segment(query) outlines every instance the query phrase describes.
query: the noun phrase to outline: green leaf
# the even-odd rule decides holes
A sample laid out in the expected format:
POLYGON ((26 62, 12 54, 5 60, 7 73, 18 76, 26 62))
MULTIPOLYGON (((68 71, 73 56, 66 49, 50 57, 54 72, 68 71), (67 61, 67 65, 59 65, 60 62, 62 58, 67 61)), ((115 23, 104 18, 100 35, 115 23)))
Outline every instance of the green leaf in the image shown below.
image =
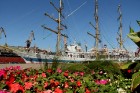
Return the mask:
POLYGON ((37 86, 38 90, 42 90, 43 88, 43 86, 39 86, 41 85, 37 86))
POLYGON ((134 73, 132 76, 132 79, 137 78, 135 77, 140 76, 140 72, 136 72, 138 73, 134 73))
POLYGON ((64 93, 72 93, 74 92, 70 89, 69 89, 64 93))
POLYGON ((132 79, 132 86, 131 84, 132 88, 131 90, 133 91, 136 87, 137 89, 137 87, 140 83, 140 72, 136 72, 138 73, 133 74, 132 79))
POLYGON ((134 30, 130 27, 129 26, 130 30, 130 33, 134 33, 134 30))
POLYGON ((0 89, 3 89, 6 85, 1 83, 0 84, 0 89))
POLYGON ((26 93, 33 93, 29 90, 26 90, 26 93))

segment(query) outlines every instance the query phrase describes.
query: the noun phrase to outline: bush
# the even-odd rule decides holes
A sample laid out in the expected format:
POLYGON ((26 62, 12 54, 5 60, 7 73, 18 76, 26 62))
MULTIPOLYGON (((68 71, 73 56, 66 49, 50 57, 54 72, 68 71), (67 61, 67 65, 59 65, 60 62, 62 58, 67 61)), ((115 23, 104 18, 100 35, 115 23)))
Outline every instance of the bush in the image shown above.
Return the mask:
POLYGON ((59 64, 58 59, 59 58, 55 57, 53 58, 52 67, 55 71, 56 70, 59 64))
POLYGON ((91 62, 86 66, 91 69, 97 70, 97 71, 101 69, 104 70, 109 74, 121 74, 121 72, 118 64, 111 61, 95 61, 91 62))
POLYGON ((66 65, 62 67, 62 69, 63 71, 68 70, 72 72, 74 72, 79 71, 79 72, 83 71, 87 73, 91 70, 86 66, 84 65, 86 64, 78 63, 70 63, 68 64, 64 64, 66 65))

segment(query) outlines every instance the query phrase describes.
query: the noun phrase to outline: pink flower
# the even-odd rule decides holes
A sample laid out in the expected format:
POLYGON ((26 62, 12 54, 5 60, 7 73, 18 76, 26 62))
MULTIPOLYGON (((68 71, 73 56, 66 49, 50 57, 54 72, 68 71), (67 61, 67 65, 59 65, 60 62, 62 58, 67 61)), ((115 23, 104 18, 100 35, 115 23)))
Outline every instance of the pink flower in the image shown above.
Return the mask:
POLYGON ((1 69, 0 72, 0 77, 4 75, 5 73, 5 71, 1 69))
POLYGON ((30 82, 25 82, 24 86, 26 90, 27 89, 30 89, 31 88, 33 84, 30 82))
POLYGON ((74 75, 77 76, 78 76, 79 72, 75 72, 74 75))
POLYGON ((99 85, 102 84, 100 85, 104 85, 108 83, 108 80, 102 80, 104 79, 100 80, 96 80, 95 83, 99 85))
POLYGON ((59 67, 56 72, 59 73, 63 72, 62 71, 59 67))
POLYGON ((44 91, 41 93, 52 93, 52 90, 46 90, 48 91, 44 91))
POLYGON ((84 72, 80 72, 80 75, 83 76, 84 74, 84 72))
POLYGON ((100 80, 95 80, 95 83, 99 85, 100 84, 100 80))
POLYGON ((0 93, 11 93, 3 90, 0 90, 0 93))
POLYGON ((71 80, 69 81, 74 82, 74 79, 72 78, 69 79, 71 80))
POLYGON ((48 82, 45 82, 44 84, 44 88, 48 86, 48 82))
POLYGON ((68 88, 69 86, 68 82, 65 82, 64 84, 64 88, 68 88))
POLYGON ((108 83, 108 80, 100 80, 100 84, 103 84, 104 85, 108 83))
POLYGON ((46 75, 45 73, 44 73, 42 73, 42 77, 44 77, 45 79, 46 75))
POLYGON ((20 66, 16 66, 15 69, 16 70, 20 70, 22 68, 20 66))
POLYGON ((93 69, 91 72, 92 75, 96 73, 95 72, 93 69))

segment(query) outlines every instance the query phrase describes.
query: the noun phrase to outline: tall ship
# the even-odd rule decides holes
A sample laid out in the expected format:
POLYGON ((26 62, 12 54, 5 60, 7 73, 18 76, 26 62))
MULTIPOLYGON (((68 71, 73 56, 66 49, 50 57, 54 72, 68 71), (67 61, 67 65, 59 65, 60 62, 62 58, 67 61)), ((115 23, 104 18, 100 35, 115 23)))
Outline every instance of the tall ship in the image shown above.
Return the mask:
POLYGON ((67 40, 69 37, 61 32, 65 29, 67 29, 67 26, 63 24, 62 20, 64 20, 63 11, 64 7, 63 2, 62 0, 59 0, 59 8, 57 8, 51 1, 50 4, 57 10, 58 14, 58 18, 55 18, 47 13, 44 14, 58 24, 57 30, 54 30, 44 25, 42 25, 43 28, 57 35, 56 50, 56 52, 53 52, 45 50, 40 49, 36 46, 31 47, 32 40, 34 40, 34 33, 32 30, 29 37, 26 42, 27 43, 26 47, 18 46, 19 47, 12 46, 8 46, 9 50, 13 50, 13 52, 23 59, 24 59, 24 62, 29 63, 37 63, 54 62, 54 61, 61 62, 81 62, 99 60, 121 60, 130 60, 130 56, 127 50, 125 49, 123 49, 122 30, 122 21, 121 16, 122 16, 120 8, 120 6, 118 7, 120 15, 119 19, 120 23, 119 31, 118 36, 119 34, 119 38, 117 39, 120 46, 120 48, 114 49, 108 49, 106 44, 104 47, 100 49, 99 48, 99 43, 101 42, 100 37, 99 27, 98 8, 98 0, 95 0, 95 13, 94 15, 96 24, 95 25, 95 26, 90 23, 95 29, 96 33, 97 34, 93 35, 92 34, 88 32, 89 35, 95 38, 95 45, 92 49, 88 50, 86 48, 86 52, 84 49, 83 50, 80 44, 78 44, 75 40, 73 44, 67 45, 67 40), (60 49, 60 42, 62 36, 64 40, 64 49, 60 49))

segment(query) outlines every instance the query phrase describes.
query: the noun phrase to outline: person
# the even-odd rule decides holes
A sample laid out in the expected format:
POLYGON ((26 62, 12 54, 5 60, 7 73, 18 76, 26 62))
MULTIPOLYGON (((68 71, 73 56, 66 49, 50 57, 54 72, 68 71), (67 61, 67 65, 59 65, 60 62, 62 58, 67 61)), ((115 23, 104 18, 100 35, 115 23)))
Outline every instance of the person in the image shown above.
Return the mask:
POLYGON ((29 48, 31 43, 30 40, 27 40, 26 43, 26 47, 29 48))

